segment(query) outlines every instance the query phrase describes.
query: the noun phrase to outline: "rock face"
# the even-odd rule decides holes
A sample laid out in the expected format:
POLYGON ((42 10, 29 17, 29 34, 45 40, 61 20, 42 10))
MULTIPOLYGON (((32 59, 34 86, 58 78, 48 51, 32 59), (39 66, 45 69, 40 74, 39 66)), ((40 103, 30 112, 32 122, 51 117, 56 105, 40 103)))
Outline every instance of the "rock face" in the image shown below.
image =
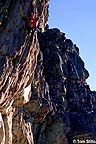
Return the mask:
POLYGON ((2 115, 2 121, 0 129, 0 143, 3 144, 68 144, 72 144, 78 142, 78 140, 91 140, 90 143, 92 143, 92 141, 96 142, 96 91, 91 91, 89 86, 86 82, 86 80, 89 76, 89 74, 85 67, 84 63, 79 54, 79 48, 69 39, 65 38, 65 33, 61 32, 56 28, 52 29, 48 29, 47 21, 48 19, 48 12, 49 0, 5 0, 0 2, 1 9, 0 12, 0 55, 0 111, 2 115), (35 17, 39 18, 38 28, 34 28, 30 26, 30 19, 31 13, 35 14, 35 17))

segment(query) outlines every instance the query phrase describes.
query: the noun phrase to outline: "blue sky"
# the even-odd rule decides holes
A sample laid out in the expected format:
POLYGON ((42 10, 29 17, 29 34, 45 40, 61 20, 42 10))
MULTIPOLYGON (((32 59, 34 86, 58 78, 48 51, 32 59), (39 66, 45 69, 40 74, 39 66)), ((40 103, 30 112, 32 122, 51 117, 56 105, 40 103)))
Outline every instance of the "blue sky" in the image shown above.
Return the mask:
POLYGON ((61 31, 65 32, 67 38, 69 38, 79 47, 80 55, 83 60, 85 63, 85 67, 89 72, 90 76, 87 81, 87 82, 90 86, 91 90, 96 90, 96 0, 50 0, 49 15, 49 27, 51 28, 56 27, 60 29, 61 31))

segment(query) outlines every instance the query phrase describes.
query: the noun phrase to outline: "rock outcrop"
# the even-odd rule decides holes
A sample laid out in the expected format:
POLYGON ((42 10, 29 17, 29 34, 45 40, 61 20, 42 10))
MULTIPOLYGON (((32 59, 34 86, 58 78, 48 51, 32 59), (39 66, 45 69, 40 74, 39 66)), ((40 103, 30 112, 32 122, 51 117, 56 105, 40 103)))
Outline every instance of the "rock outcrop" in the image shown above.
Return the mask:
POLYGON ((47 24, 48 18, 48 14, 49 0, 2 0, 0 3, 1 8, 0 13, 0 56, 0 111, 2 115, 2 121, 0 129, 0 143, 3 144, 69 144, 78 143, 78 140, 82 140, 85 141, 90 140, 91 144, 93 140, 96 144, 96 91, 91 91, 89 86, 86 81, 89 76, 89 74, 85 67, 84 63, 79 54, 79 48, 69 39, 65 38, 65 33, 61 32, 58 28, 49 29, 47 24), (36 16, 39 20, 38 28, 33 28, 30 24, 30 17, 32 13, 36 16))

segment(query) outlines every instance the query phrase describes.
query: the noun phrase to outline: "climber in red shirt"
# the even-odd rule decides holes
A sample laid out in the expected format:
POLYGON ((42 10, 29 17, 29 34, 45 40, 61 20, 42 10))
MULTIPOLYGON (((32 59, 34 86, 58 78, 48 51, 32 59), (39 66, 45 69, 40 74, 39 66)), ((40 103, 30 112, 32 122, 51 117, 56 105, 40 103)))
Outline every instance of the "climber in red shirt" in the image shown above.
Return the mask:
POLYGON ((31 28, 32 27, 33 28, 37 28, 38 26, 38 21, 39 19, 34 16, 36 15, 32 14, 31 15, 31 16, 29 20, 31 28))

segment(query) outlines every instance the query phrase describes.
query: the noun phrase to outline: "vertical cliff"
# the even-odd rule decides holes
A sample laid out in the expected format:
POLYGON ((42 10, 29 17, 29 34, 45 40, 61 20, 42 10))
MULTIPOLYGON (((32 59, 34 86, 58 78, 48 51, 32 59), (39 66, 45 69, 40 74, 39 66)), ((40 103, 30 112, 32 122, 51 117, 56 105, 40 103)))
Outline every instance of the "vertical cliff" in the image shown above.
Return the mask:
POLYGON ((2 0, 0 3, 1 10, 0 8, 0 111, 2 115, 2 121, 0 131, 0 140, 1 144, 58 144, 70 144, 78 142, 78 140, 91 140, 95 142, 96 140, 96 91, 91 91, 89 86, 86 82, 86 80, 89 76, 89 74, 85 67, 84 63, 79 54, 79 48, 69 39, 65 38, 65 33, 61 32, 58 28, 49 29, 47 24, 48 18, 48 14, 49 0, 2 0), (33 20, 32 13, 38 21, 38 26, 34 27, 31 25, 33 20))

